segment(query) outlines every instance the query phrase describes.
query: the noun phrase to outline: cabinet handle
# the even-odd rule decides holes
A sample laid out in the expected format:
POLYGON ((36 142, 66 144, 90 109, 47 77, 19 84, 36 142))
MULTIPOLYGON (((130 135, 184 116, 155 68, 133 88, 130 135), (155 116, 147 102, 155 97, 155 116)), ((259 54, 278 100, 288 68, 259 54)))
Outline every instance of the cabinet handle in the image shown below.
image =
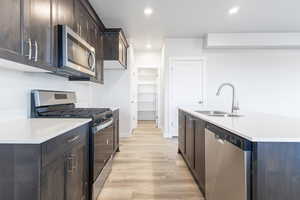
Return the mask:
POLYGON ((108 145, 109 144, 109 140, 107 138, 106 144, 108 145))
POLYGON ((75 169, 76 171, 77 165, 77 160, 75 155, 73 154, 71 154, 67 159, 67 170, 69 173, 73 173, 74 171, 75 169))
POLYGON ((82 34, 82 29, 80 24, 79 28, 80 26, 80 37, 82 34))
POLYGON ((28 55, 26 55, 30 61, 32 58, 32 43, 31 38, 28 38, 28 42, 27 40, 28 46, 28 55))
POLYGON ((38 44, 36 40, 35 43, 35 56, 34 61, 37 62, 38 60, 38 44))
POLYGON ((67 171, 70 173, 74 172, 73 171, 73 157, 71 156, 67 158, 67 171))
POLYGON ((69 143, 71 143, 79 139, 80 136, 79 135, 72 138, 67 141, 69 143))

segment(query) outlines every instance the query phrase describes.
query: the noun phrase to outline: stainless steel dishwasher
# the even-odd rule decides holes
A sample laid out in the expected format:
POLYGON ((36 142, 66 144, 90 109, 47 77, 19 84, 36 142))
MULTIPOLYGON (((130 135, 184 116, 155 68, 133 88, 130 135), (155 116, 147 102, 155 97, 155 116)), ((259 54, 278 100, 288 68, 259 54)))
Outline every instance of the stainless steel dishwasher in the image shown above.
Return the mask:
POLYGON ((228 132, 220 128, 210 124, 208 124, 205 130, 205 154, 206 160, 205 164, 206 170, 206 200, 250 200, 251 196, 250 166, 251 158, 251 142, 244 139, 238 136, 228 132))

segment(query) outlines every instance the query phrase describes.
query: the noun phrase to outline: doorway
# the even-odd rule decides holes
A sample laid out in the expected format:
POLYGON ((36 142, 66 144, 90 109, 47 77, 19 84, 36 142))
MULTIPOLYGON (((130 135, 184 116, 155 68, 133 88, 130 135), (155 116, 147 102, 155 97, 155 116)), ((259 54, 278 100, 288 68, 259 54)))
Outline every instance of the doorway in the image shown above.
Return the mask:
POLYGON ((155 67, 139 67, 137 70, 138 75, 137 88, 137 100, 138 124, 142 123, 144 124, 146 123, 155 124, 156 127, 158 127, 158 103, 159 97, 158 99, 159 93, 159 68, 155 67))
POLYGON ((204 80, 205 58, 174 58, 170 60, 170 65, 169 72, 170 76, 169 83, 169 129, 168 137, 178 137, 178 106, 194 106, 196 107, 204 103, 204 80))

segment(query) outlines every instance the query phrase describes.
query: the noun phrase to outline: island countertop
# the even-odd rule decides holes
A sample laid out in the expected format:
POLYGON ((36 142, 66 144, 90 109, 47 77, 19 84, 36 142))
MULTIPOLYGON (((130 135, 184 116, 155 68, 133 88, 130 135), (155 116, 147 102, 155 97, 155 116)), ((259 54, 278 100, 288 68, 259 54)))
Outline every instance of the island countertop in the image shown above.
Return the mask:
POLYGON ((215 125, 239 136, 253 142, 300 142, 300 119, 284 117, 276 115, 271 114, 255 113, 239 113, 243 115, 242 117, 227 117, 209 116, 196 112, 198 110, 211 110, 203 107, 198 109, 187 107, 179 107, 179 109, 184 111, 195 117, 203 120, 215 125))
POLYGON ((86 124, 91 121, 91 119, 65 118, 37 118, 33 119, 22 119, 12 120, 4 122, 0 122, 0 144, 40 144, 55 137, 65 133, 71 130, 86 124))

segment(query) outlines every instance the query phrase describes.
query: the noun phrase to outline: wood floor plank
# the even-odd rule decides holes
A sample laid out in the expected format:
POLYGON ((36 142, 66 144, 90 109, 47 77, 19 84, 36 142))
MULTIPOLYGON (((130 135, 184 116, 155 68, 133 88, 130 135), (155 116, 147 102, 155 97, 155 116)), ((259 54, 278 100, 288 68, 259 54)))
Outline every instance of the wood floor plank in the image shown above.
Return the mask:
POLYGON ((160 129, 155 128, 155 126, 149 122, 139 122, 139 127, 134 132, 132 137, 121 139, 120 144, 120 148, 121 152, 117 154, 113 162, 113 169, 98 199, 99 200, 204 200, 204 198, 197 186, 186 165, 181 156, 177 154, 177 143, 172 140, 163 138, 160 129))

